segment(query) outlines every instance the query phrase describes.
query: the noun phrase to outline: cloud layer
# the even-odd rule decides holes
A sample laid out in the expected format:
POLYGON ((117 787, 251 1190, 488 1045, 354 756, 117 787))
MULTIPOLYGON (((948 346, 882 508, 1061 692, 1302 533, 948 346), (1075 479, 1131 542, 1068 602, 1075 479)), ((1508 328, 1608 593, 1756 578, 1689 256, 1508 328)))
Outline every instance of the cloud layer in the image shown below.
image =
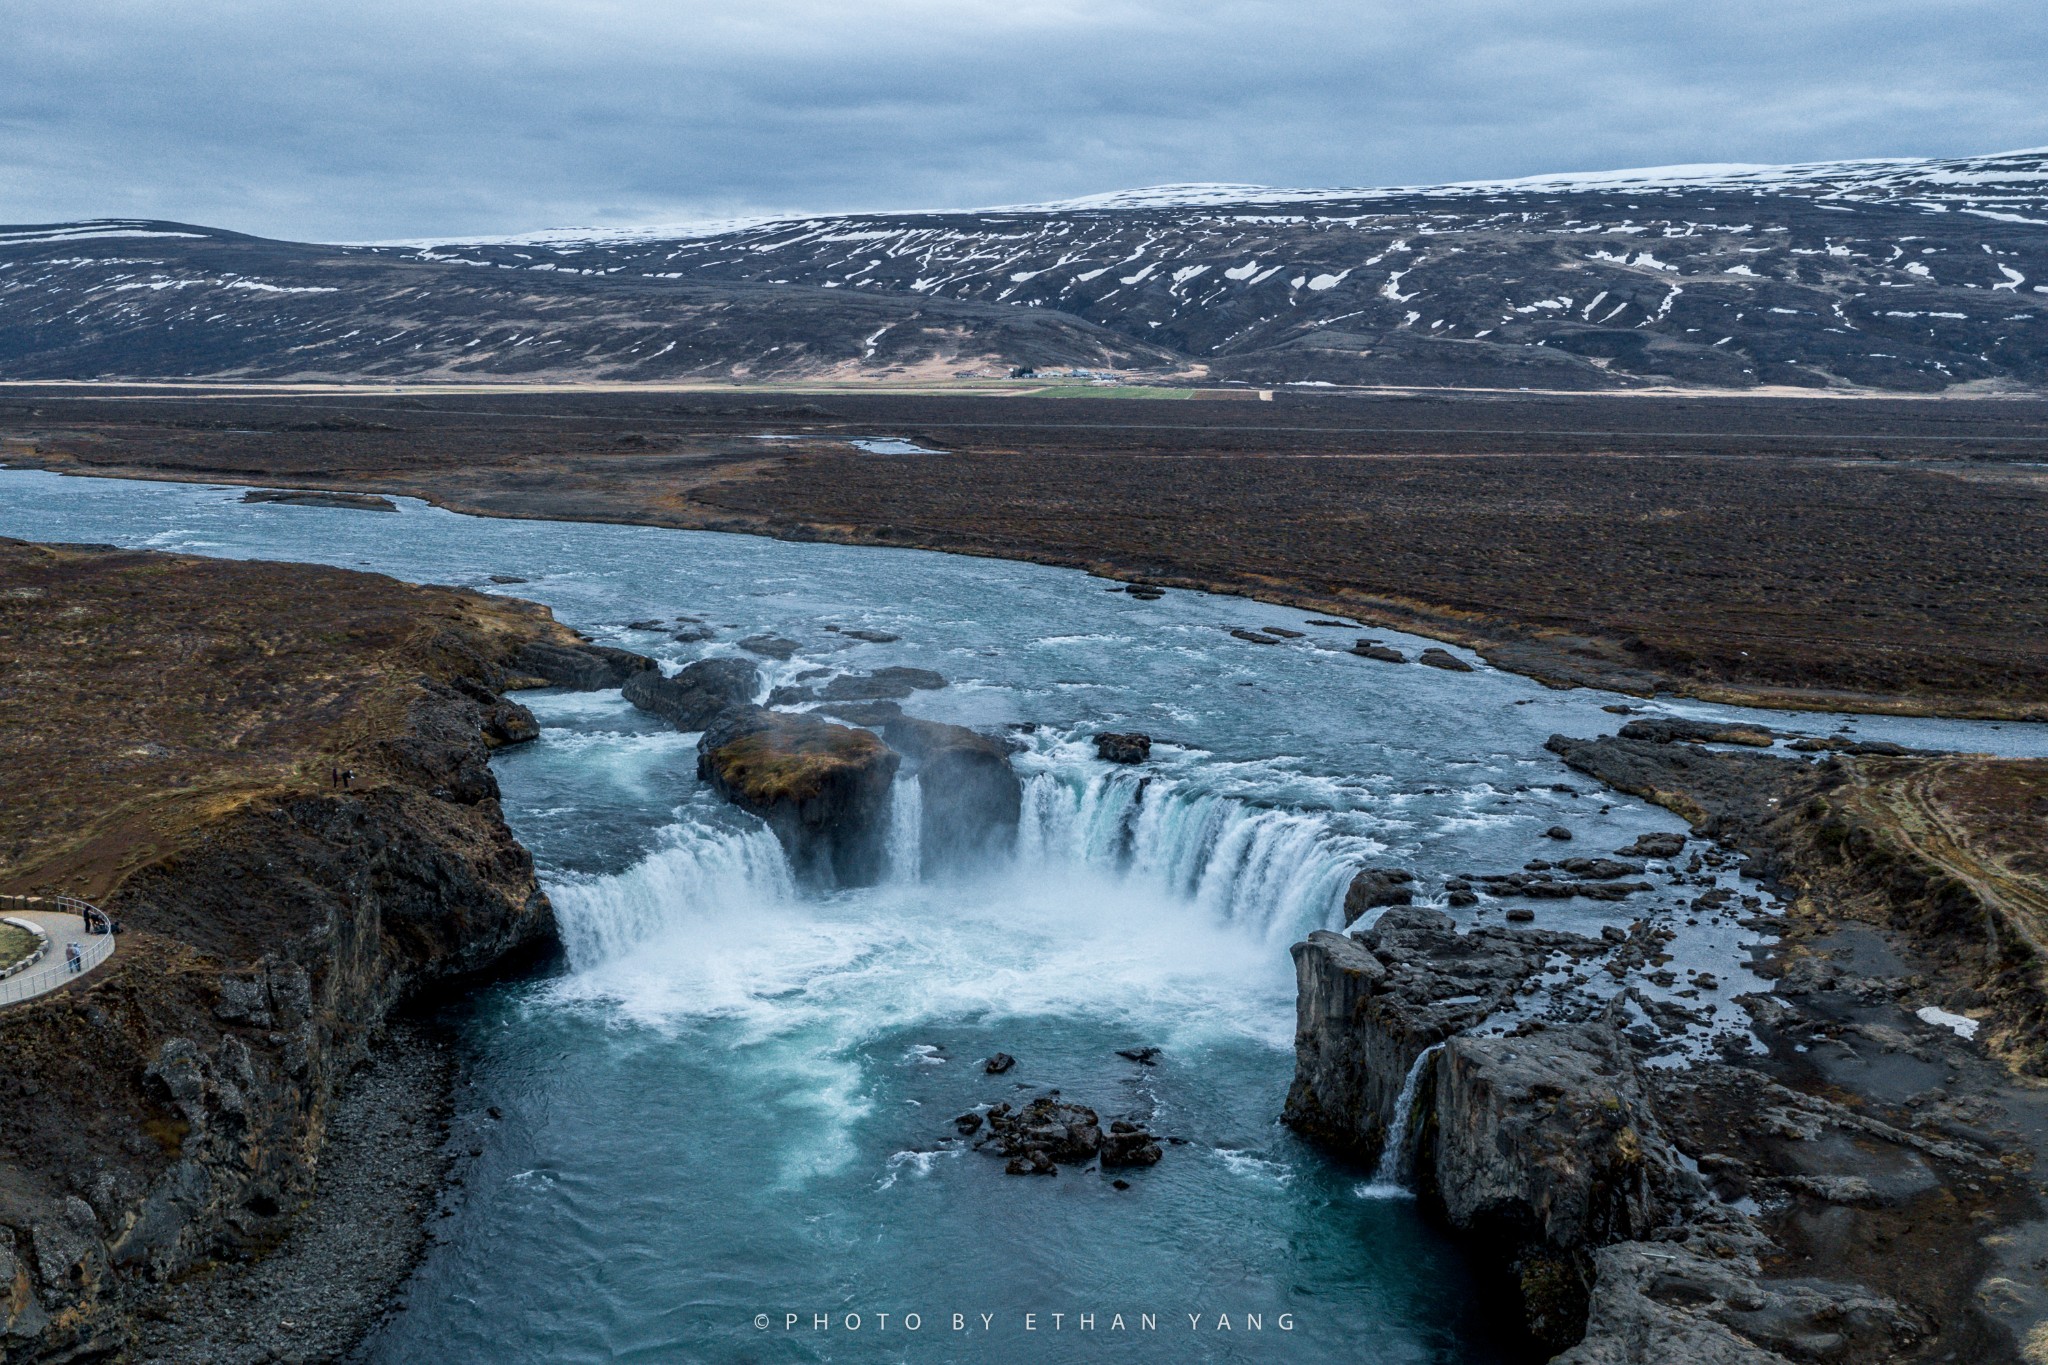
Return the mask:
POLYGON ((769 211, 985 205, 1173 181, 1239 181, 1286 185, 1411 183, 1688 161, 1782 161, 1870 155, 1961 154, 2048 143, 2048 8, 2005 0, 1485 0, 1043 0, 436 0, 337 0, 315 7, 260 0, 77 0, 14 9, 0 53, 0 222, 116 215, 180 218, 279 236, 349 240, 671 220, 769 211))

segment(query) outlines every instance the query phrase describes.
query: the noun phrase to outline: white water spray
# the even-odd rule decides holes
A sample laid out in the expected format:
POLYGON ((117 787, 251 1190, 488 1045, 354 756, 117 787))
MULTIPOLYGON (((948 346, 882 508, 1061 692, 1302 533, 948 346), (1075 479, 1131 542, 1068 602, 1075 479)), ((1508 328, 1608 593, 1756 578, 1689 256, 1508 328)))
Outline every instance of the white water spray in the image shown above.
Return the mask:
POLYGON ((786 902, 796 895, 795 885, 779 842, 763 825, 738 830, 686 820, 663 830, 664 845, 622 872, 612 875, 569 874, 550 880, 549 891, 570 965, 580 971, 617 957, 661 930, 731 904, 768 904, 786 902))
POLYGON ((1064 769, 1036 774, 1026 784, 1019 840, 1020 857, 1043 864, 1077 861, 1099 868, 1124 870, 1164 893, 1190 901, 1213 917, 1268 940, 1298 934, 1333 922, 1355 868, 1330 842, 1327 822, 1322 816, 1256 806, 1230 796, 1197 790, 1184 779, 1064 769))

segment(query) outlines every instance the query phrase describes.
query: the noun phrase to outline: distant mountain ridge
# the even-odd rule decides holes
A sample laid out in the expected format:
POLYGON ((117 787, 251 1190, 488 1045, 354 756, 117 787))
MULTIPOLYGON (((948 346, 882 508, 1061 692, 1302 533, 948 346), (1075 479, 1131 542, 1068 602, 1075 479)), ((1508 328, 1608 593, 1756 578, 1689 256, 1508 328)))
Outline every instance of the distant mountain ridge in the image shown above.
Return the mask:
POLYGON ((358 378, 516 375, 634 379, 999 372, 1010 367, 1080 366, 1253 383, 1595 388, 1788 385, 1914 392, 2048 388, 2048 148, 1967 158, 1866 160, 1786 166, 1685 166, 1392 189, 1277 190, 1249 185, 1167 186, 997 209, 818 215, 351 246, 311 246, 140 219, 0 229, 0 377, 226 376, 358 378))

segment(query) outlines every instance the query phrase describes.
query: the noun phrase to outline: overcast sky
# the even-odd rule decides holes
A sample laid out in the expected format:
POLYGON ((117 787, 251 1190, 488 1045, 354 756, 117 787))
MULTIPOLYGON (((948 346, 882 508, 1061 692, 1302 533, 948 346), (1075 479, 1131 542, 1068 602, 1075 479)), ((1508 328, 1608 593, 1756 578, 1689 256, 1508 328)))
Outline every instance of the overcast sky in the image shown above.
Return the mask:
POLYGON ((1795 161, 1857 156, 1967 154, 2048 144, 2048 5, 2035 0, 597 0, 0 0, 0 222, 148 215, 307 239, 350 240, 657 222, 789 210, 971 206, 1029 201, 1166 182, 1233 181, 1292 186, 1399 184, 1694 161, 1795 161))

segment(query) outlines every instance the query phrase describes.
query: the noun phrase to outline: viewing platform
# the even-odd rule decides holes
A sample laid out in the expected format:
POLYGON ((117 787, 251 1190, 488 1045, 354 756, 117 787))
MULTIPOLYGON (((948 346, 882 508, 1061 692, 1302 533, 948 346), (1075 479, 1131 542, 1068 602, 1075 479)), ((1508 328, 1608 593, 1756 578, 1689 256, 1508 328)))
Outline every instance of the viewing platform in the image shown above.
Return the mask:
POLYGON ((117 943, 111 919, 97 907, 74 897, 0 896, 0 921, 39 936, 40 943, 28 956, 0 968, 0 1007, 31 1000, 86 976, 112 956, 117 943))

